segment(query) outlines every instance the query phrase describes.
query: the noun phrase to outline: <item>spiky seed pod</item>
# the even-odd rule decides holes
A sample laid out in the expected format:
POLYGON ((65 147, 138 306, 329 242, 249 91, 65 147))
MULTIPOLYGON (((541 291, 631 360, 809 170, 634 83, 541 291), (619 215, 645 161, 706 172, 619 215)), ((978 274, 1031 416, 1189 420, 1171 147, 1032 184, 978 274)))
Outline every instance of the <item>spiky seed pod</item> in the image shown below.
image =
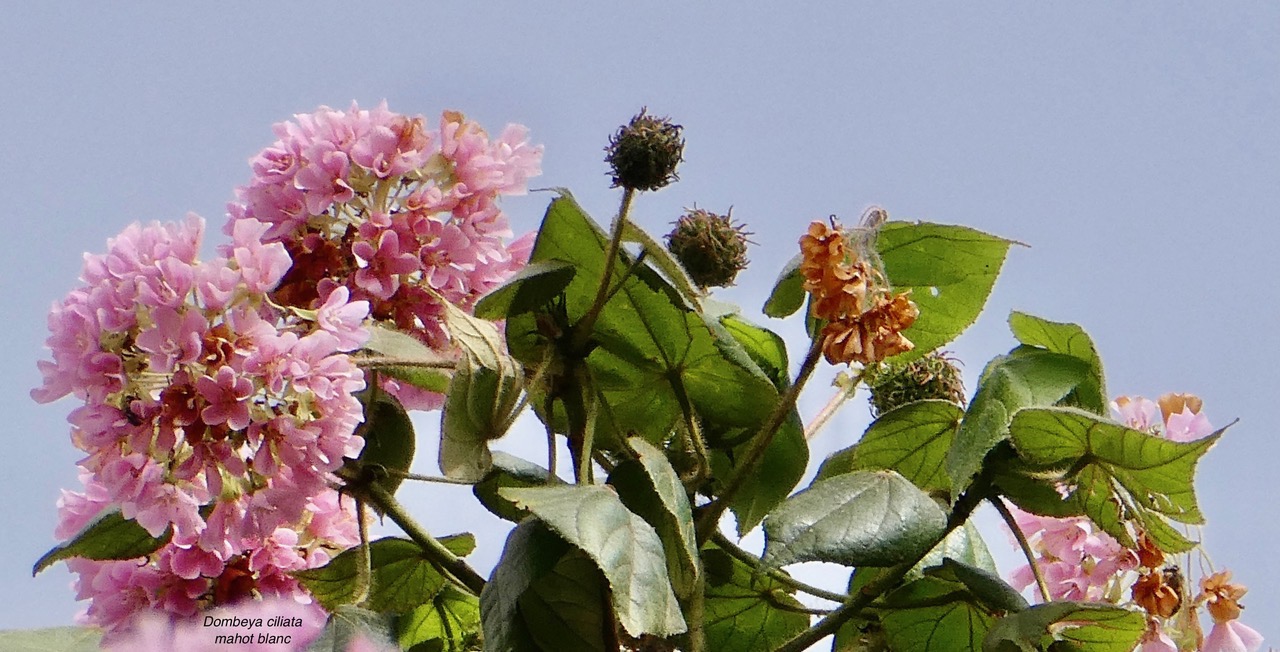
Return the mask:
POLYGON ((674 229, 666 235, 667 247, 685 269, 691 280, 702 288, 727 286, 732 284, 739 272, 745 268, 748 262, 746 254, 749 233, 744 231, 741 225, 733 225, 730 215, 720 215, 694 207, 674 222, 674 229))
POLYGON ((960 405, 964 405, 964 388, 960 372, 952 359, 939 352, 933 352, 908 363, 884 363, 879 369, 869 373, 866 381, 870 391, 870 400, 872 415, 877 417, 893 409, 911 402, 928 399, 941 399, 960 405))
POLYGON ((657 190, 677 180, 676 167, 682 160, 684 144, 681 126, 672 123, 669 118, 647 115, 647 108, 643 108, 627 125, 621 127, 610 139, 605 160, 611 166, 613 186, 637 190, 657 190))

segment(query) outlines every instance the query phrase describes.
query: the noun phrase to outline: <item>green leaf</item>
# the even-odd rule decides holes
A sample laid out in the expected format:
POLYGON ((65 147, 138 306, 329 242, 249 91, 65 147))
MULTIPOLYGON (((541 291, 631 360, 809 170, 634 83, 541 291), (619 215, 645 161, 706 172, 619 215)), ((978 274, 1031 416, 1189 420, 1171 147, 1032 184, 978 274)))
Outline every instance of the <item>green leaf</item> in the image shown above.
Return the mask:
POLYGON ((1072 323, 1054 322, 1013 310, 1009 318, 1010 328, 1019 342, 1026 345, 1040 347, 1055 353, 1070 355, 1084 361, 1088 366, 1089 372, 1076 388, 1063 399, 1065 405, 1084 409, 1104 416, 1108 415, 1108 403, 1101 359, 1092 340, 1080 326, 1072 323))
MULTIPOLYGON (((618 446, 633 433, 655 443, 667 438, 674 424, 684 418, 682 403, 686 401, 700 420, 726 427, 755 427, 766 418, 778 399, 776 389, 745 353, 733 358, 724 352, 739 345, 727 334, 719 339, 700 313, 691 309, 681 293, 646 264, 640 264, 601 311, 590 338, 594 346, 586 361, 603 401, 596 430, 597 445, 618 446)), ((571 263, 578 272, 565 289, 565 314, 569 324, 578 323, 592 305, 604 268, 607 237, 569 195, 554 200, 548 209, 530 260, 561 260, 571 263)), ((544 360, 549 342, 539 334, 534 315, 520 315, 510 319, 506 330, 510 351, 527 364, 534 365, 544 360)), ((635 262, 625 251, 620 253, 615 276, 635 262)))
POLYGON ((608 616, 606 612, 609 599, 606 582, 592 560, 580 550, 571 550, 524 592, 519 599, 519 609, 532 639, 543 650, 559 652, 596 652, 607 649, 604 636, 608 616))
POLYGON ((1132 652, 1146 628, 1146 619, 1141 612, 1128 610, 1108 604, 1102 604, 1056 601, 1034 606, 1029 609, 1008 615, 997 621, 984 640, 982 649, 986 652, 1038 651, 1055 641, 1064 641, 1078 645, 1090 652, 1132 652))
MULTIPOLYGON (((421 548, 411 540, 389 537, 370 542, 371 571, 369 591, 364 605, 374 611, 388 613, 405 613, 429 602, 449 582, 423 554, 421 548)), ((323 567, 293 572, 293 576, 328 610, 353 603, 358 598, 361 555, 358 547, 344 551, 323 567)), ((468 533, 439 539, 447 548, 459 556, 468 555, 475 545, 474 537, 468 533)))
MULTIPOLYGON (((497 366, 486 366, 485 361, 490 357, 468 349, 453 377, 441 416, 441 443, 439 453, 439 461, 442 472, 448 477, 464 481, 478 482, 486 475, 493 460, 487 443, 504 435, 510 425, 512 415, 518 403, 523 386, 523 379, 517 367, 509 361, 499 362, 497 366)), ((501 354, 499 360, 506 360, 505 354, 501 354)))
POLYGON ((444 652, 461 652, 478 648, 479 633, 481 629, 480 610, 478 598, 451 585, 447 585, 428 602, 398 619, 397 624, 399 648, 411 652, 425 652, 429 650, 444 652))
POLYGON ((308 652, 346 652, 354 642, 362 639, 379 649, 396 646, 394 616, 348 605, 342 605, 332 611, 327 624, 320 636, 307 648, 308 652))
POLYGON ((800 266, 803 259, 801 255, 796 255, 788 263, 779 275, 774 287, 762 309, 763 313, 769 317, 782 318, 789 316, 801 308, 804 304, 806 294, 803 287, 804 279, 800 272, 800 266))
MULTIPOLYGON (((361 394, 365 407, 365 419, 356 432, 366 440, 358 459, 361 467, 379 466, 390 471, 403 473, 410 471, 416 447, 416 439, 412 421, 400 403, 391 395, 380 391, 361 394), (373 405, 368 404, 368 396, 377 395, 373 405)), ((378 483, 393 495, 404 478, 400 475, 393 473, 377 479, 378 483)))
POLYGON ((697 306, 701 298, 701 293, 697 291, 682 264, 671 254, 669 250, 654 239, 646 232, 628 220, 623 226, 622 237, 623 242, 632 242, 640 244, 647 260, 658 268, 669 282, 675 287, 690 306, 697 306))
POLYGON ((118 508, 112 508, 105 511, 88 524, 70 540, 53 548, 37 561, 33 569, 33 576, 59 561, 77 557, 94 560, 123 560, 139 558, 150 554, 166 544, 172 535, 171 528, 166 529, 160 537, 153 537, 138 523, 122 516, 118 508))
POLYGON ((883 612, 881 620, 890 649, 918 652, 950 652, 954 650, 976 650, 996 620, 988 610, 974 602, 962 585, 932 577, 925 577, 909 583, 887 596, 886 603, 891 607, 883 612))
MULTIPOLYGON (((1070 498, 1078 502, 1086 514, 1105 531, 1130 548, 1134 544, 1124 525, 1131 518, 1144 530, 1153 529, 1167 538, 1170 530, 1160 519, 1165 517, 1184 523, 1196 524, 1204 522, 1194 492, 1193 480, 1197 462, 1217 441, 1225 428, 1202 439, 1190 442, 1176 442, 1131 429, 1093 414, 1071 408, 1038 408, 1024 410, 1017 415, 1010 426, 1012 442, 1020 457, 1033 467, 1062 471, 1064 482, 1074 485, 1070 498)), ((1171 538, 1167 543, 1177 546, 1178 542, 1171 538)))
POLYGON ((783 391, 790 383, 788 357, 784 340, 775 332, 751 323, 734 314, 720 317, 719 322, 726 330, 741 346, 749 357, 764 373, 779 391, 783 391))
POLYGON ((963 415, 963 410, 954 404, 943 400, 927 400, 907 404, 887 412, 873 422, 857 445, 833 454, 819 471, 818 480, 849 471, 887 469, 896 471, 925 491, 948 491, 950 486, 945 467, 946 458, 963 415))
POLYGON ((664 545, 667 566, 674 591, 678 597, 687 598, 695 587, 699 569, 696 537, 691 508, 685 488, 663 452, 638 436, 627 440, 639 459, 620 463, 609 476, 608 483, 615 488, 623 504, 631 511, 640 516, 654 528, 664 545))
POLYGON ((970 565, 947 557, 939 566, 925 571, 927 576, 960 583, 974 596, 981 600, 989 610, 1004 612, 1015 612, 1029 608, 1029 604, 1021 594, 1001 578, 994 570, 970 565))
POLYGON ((443 392, 448 387, 451 370, 454 364, 452 359, 424 344, 406 333, 375 323, 366 324, 371 337, 364 347, 365 357, 370 352, 385 359, 376 363, 372 360, 365 362, 358 358, 357 361, 384 374, 428 391, 443 392))
POLYGON ((902 360, 915 359, 951 341, 977 319, 991 291, 1012 242, 966 227, 924 223, 895 222, 886 223, 879 228, 876 245, 888 279, 896 291, 912 290, 911 299, 919 306, 920 314, 914 324, 902 334, 916 345, 913 350, 897 357, 902 360))
POLYGON ((627 510, 613 489, 599 485, 585 486, 500 489, 499 494, 524 506, 567 541, 587 553, 608 579, 618 620, 633 637, 648 633, 663 637, 685 631, 686 626, 668 577, 663 546, 655 530, 640 517, 627 510))
POLYGON ((966 521, 964 525, 952 531, 922 559, 910 573, 909 577, 922 577, 929 568, 940 566, 951 560, 994 574, 997 573, 996 565, 976 525, 971 521, 966 521))
POLYGON ((551 572, 562 558, 572 547, 537 519, 527 519, 514 528, 508 537, 500 559, 480 596, 481 616, 486 650, 493 652, 542 652, 535 643, 519 610, 521 596, 541 578, 551 572))
POLYGON ((573 279, 575 270, 572 264, 564 261, 548 259, 530 263, 511 276, 507 281, 483 297, 475 304, 474 313, 479 319, 502 320, 514 315, 535 311, 548 303, 563 291, 573 279))
POLYGON ((8 630, 0 631, 0 648, 9 652, 97 652, 100 646, 101 632, 93 628, 83 627, 56 627, 52 628, 21 630, 8 630))
POLYGON ((942 539, 946 526, 946 515, 930 497, 894 471, 867 472, 859 471, 825 480, 790 498, 766 518, 764 526, 766 536, 765 563, 780 566, 799 561, 825 561, 854 566, 888 566, 924 555, 942 539))
POLYGON ((742 563, 718 548, 710 546, 703 549, 703 558, 707 568, 707 584, 705 590, 705 633, 707 649, 719 652, 771 652, 807 628, 810 621, 809 615, 798 610, 804 607, 793 595, 790 588, 742 563))
POLYGON ((953 495, 958 495, 967 489, 972 479, 979 471, 988 453, 998 444, 1008 438, 1009 422, 1018 410, 1029 407, 1052 405, 1077 386, 1088 374, 1087 364, 1077 358, 1032 347, 1023 346, 992 360, 984 370, 974 397, 965 414, 947 457, 947 469, 952 485, 953 495))
MULTIPOLYGON (((745 483, 730 501, 729 507, 735 516, 738 536, 743 536, 758 525, 771 511, 785 500, 803 476, 808 463, 808 446, 798 412, 794 408, 784 421, 763 454, 754 472, 752 481, 745 483)), ((735 444, 712 444, 711 465, 716 478, 727 478, 733 473, 738 461, 743 460, 750 445, 749 439, 756 430, 736 430, 735 444)))
MULTIPOLYGON (((506 487, 534 487, 548 485, 549 473, 545 468, 516 456, 500 451, 495 451, 492 455, 492 465, 487 475, 472 487, 473 493, 483 506, 497 516, 517 524, 528 515, 528 511, 517 506, 514 502, 499 495, 499 490, 506 487)), ((557 484, 560 480, 556 478, 551 480, 557 484)))

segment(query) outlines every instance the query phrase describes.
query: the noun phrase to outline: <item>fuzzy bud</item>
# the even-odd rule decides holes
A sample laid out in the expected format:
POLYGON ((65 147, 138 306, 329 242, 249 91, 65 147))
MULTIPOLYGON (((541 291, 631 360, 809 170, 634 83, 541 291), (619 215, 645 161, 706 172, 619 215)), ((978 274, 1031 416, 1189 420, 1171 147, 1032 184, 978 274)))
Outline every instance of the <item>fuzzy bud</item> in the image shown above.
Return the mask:
POLYGON ((731 215, 718 215, 705 210, 695 208, 689 210, 674 223, 674 228, 666 237, 668 248, 685 269, 691 279, 701 288, 731 286, 735 278, 747 265, 746 253, 749 233, 744 231, 741 226, 732 224, 731 215))
POLYGON ((670 119, 650 116, 643 107, 641 111, 611 137, 605 161, 611 166, 613 186, 636 190, 657 190, 677 180, 676 167, 682 160, 684 144, 681 126, 673 124, 670 119))
POLYGON ((877 417, 893 409, 912 402, 929 399, 940 399, 963 405, 964 401, 964 390, 960 372, 951 359, 942 353, 934 352, 907 363, 888 363, 867 376, 866 382, 870 390, 870 402, 873 415, 877 417))

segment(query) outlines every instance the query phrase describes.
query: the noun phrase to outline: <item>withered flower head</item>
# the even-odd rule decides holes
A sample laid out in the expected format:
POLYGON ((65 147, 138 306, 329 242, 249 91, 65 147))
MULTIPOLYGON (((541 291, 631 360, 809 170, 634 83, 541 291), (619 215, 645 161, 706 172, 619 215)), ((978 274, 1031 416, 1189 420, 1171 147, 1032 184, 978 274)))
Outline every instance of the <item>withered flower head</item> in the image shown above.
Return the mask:
POLYGON ((613 186, 637 190, 657 190, 677 180, 676 167, 682 160, 684 144, 681 126, 673 124, 669 118, 649 116, 645 107, 627 125, 620 127, 606 148, 606 162, 611 166, 613 186))
POLYGON ((1159 397, 1157 401, 1162 413, 1162 420, 1167 423, 1171 414, 1181 414, 1185 409, 1189 409, 1193 414, 1197 414, 1201 411, 1203 404, 1203 400, 1193 394, 1177 393, 1167 393, 1159 397))
POLYGON ((959 369, 943 352, 932 352, 919 359, 906 363, 887 363, 867 376, 866 380, 870 393, 870 400, 873 416, 878 416, 898 407, 916 401, 932 399, 946 400, 959 405, 964 404, 964 389, 959 369))
POLYGON ((808 232, 800 240, 802 259, 800 270, 804 280, 804 288, 812 296, 811 309, 814 317, 827 321, 820 334, 824 356, 830 364, 857 362, 867 365, 912 349, 914 345, 900 333, 910 327, 919 314, 918 308, 909 298, 908 293, 892 294, 881 272, 851 249, 832 217, 830 226, 820 222, 811 223, 808 232))
POLYGON ((1152 571, 1142 575, 1132 588, 1132 596, 1134 601, 1151 615, 1163 618, 1169 618, 1176 614, 1182 605, 1181 586, 1181 576, 1175 566, 1159 571, 1152 571))
POLYGON ((691 279, 702 288, 727 286, 732 284, 738 273, 746 268, 747 233, 738 225, 732 224, 731 215, 718 215, 705 210, 695 208, 688 211, 674 223, 675 227, 666 237, 668 248, 685 269, 691 279))
POLYGON ((1247 588, 1243 585, 1230 583, 1231 571, 1221 571, 1201 580, 1202 593, 1196 600, 1206 602, 1207 610, 1216 622, 1224 622, 1239 619, 1243 608, 1238 602, 1247 592, 1247 588))

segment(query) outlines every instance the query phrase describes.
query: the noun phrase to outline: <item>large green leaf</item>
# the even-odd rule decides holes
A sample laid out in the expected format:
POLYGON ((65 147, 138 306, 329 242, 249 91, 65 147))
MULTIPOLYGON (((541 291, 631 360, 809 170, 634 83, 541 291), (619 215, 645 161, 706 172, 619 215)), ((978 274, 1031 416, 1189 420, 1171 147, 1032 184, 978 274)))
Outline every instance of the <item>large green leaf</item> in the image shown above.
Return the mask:
POLYGON ((429 603, 420 606, 397 620, 398 641, 401 649, 411 652, 463 652, 478 648, 481 628, 479 598, 447 584, 429 603))
POLYGON ((94 560, 121 560, 138 558, 148 555, 166 544, 172 535, 171 527, 159 537, 153 537, 137 522, 123 517, 117 507, 105 511, 88 524, 70 540, 53 548, 37 561, 33 569, 33 576, 55 563, 66 559, 78 557, 94 560))
POLYGON ((528 511, 517 506, 514 502, 499 495, 499 489, 506 487, 528 487, 543 486, 551 482, 556 483, 560 482, 558 478, 552 478, 546 469, 536 464, 502 451, 495 451, 492 455, 492 465, 485 478, 473 486, 473 493, 483 506, 496 516, 515 523, 520 522, 528 515, 528 511))
POLYGON ((1071 495, 1093 521, 1129 548, 1134 544, 1125 527, 1125 521, 1135 519, 1140 528, 1166 534, 1162 517, 1193 524, 1204 522, 1194 494, 1193 478, 1198 461, 1220 438, 1222 431, 1192 442, 1176 442, 1135 430, 1087 412, 1070 408, 1039 408, 1023 410, 1015 416, 1010 426, 1012 442, 1020 457, 1034 467, 1062 472, 1061 480, 1072 489, 1071 495))
POLYGON ((890 607, 882 611, 881 620, 890 649, 897 651, 926 652, 950 652, 956 650, 977 650, 995 620, 989 610, 979 603, 965 590, 963 585, 933 577, 924 577, 911 582, 888 595, 885 602, 890 607))
POLYGON ((1018 410, 1029 407, 1053 405, 1076 387, 1088 375, 1088 365, 1078 358, 1033 347, 1022 346, 991 361, 984 370, 977 391, 964 416, 947 457, 947 470, 952 484, 953 496, 963 492, 980 469, 988 453, 998 444, 1008 438, 1009 422, 1018 410))
POLYGON ((672 586, 678 597, 687 598, 694 589, 699 569, 696 537, 691 508, 684 486, 663 452, 638 436, 627 440, 639 459, 626 461, 618 465, 610 475, 608 483, 616 489, 624 505, 631 511, 640 516, 654 528, 663 543, 672 586))
POLYGON ((632 222, 628 221, 623 226, 622 238, 624 242, 633 242, 640 245, 647 260, 656 267, 691 306, 697 306, 702 294, 696 290, 694 285, 683 266, 669 250, 632 222))
POLYGON ((982 648, 986 652, 1037 652, 1055 641, 1063 641, 1077 645, 1079 649, 1091 652, 1132 652, 1146 628, 1146 619, 1141 612, 1128 610, 1108 604, 1102 604, 1056 601, 1034 606, 1029 609, 1007 615, 999 620, 986 636, 982 648))
POLYGON ((750 358, 768 377, 779 391, 783 391, 790 383, 787 352, 784 340, 773 331, 751 323, 736 314, 729 314, 719 317, 719 323, 741 346, 750 358))
MULTIPOLYGON (((405 613, 427 603, 449 582, 431 563, 416 543, 406 539, 387 537, 370 543, 371 572, 367 597, 363 606, 381 613, 405 613)), ((330 612, 340 606, 351 604, 356 600, 360 589, 358 579, 362 559, 359 548, 352 548, 340 554, 323 567, 293 572, 293 576, 330 612)), ((461 556, 469 554, 475 544, 474 536, 468 534, 440 538, 446 548, 461 556)))
MULTIPOLYGON (((808 463, 809 450, 798 412, 794 408, 781 425, 753 471, 752 480, 743 485, 728 505, 735 517, 739 537, 744 536, 757 525, 790 494, 803 475, 808 463)), ((723 479, 731 476, 750 447, 749 438, 757 432, 753 429, 735 429, 719 443, 712 443, 711 465, 716 478, 723 479)), ((710 436, 715 433, 703 431, 710 436)))
MULTIPOLYGON (((618 445, 633 431, 654 443, 663 440, 676 422, 684 418, 681 404, 685 398, 700 420, 728 426, 754 427, 764 420, 777 400, 777 390, 745 354, 732 358, 723 351, 738 344, 727 334, 718 343, 712 329, 675 288, 646 264, 639 264, 601 312, 590 338, 594 346, 586 361, 603 399, 596 442, 618 445)), ((550 203, 530 260, 559 260, 571 263, 578 272, 564 290, 564 311, 569 323, 578 323, 593 303, 604 268, 607 235, 566 194, 550 203)), ((506 331, 510 350, 526 364, 535 365, 544 360, 547 341, 539 335, 535 315, 519 315, 509 320, 506 331)), ((614 276, 633 266, 634 258, 621 251, 614 276)))
POLYGON ((84 627, 57 627, 52 628, 21 630, 0 630, 0 648, 8 652, 97 652, 100 646, 101 632, 94 628, 84 627))
POLYGON ((707 574, 704 618, 707 649, 719 652, 770 652, 809 627, 810 617, 800 610, 804 607, 792 594, 792 589, 745 564, 719 549, 710 545, 702 550, 707 574))
POLYGON ((1009 318, 1009 325, 1014 335, 1022 344, 1040 347, 1050 351, 1073 356, 1087 363, 1089 372, 1076 388, 1062 400, 1065 405, 1078 407, 1103 416, 1108 415, 1108 402, 1101 360, 1092 340, 1080 326, 1072 323, 1054 322, 1013 310, 1009 318))
POLYGON ((607 609, 609 599, 607 585, 595 563, 581 550, 571 550, 524 592, 519 601, 519 608, 531 637, 540 648, 547 652, 596 652, 607 649, 605 634, 609 616, 607 609))
POLYGON ((912 483, 893 471, 866 472, 860 471, 835 477, 818 483, 787 500, 765 520, 766 548, 764 558, 765 563, 780 566, 799 561, 825 561, 854 566, 887 566, 918 557, 929 551, 943 538, 947 517, 937 503, 912 483))
POLYGON ((530 517, 515 527, 509 535, 500 559, 481 593, 480 602, 485 648, 489 652, 542 652, 535 643, 519 610, 521 596, 541 578, 550 572, 572 547, 539 521, 530 517))
POLYGON ((1015 612, 1029 608, 1029 604, 1021 594, 1001 578, 994 569, 970 565, 947 557, 939 566, 926 570, 926 576, 962 584, 970 594, 978 599, 990 610, 1001 612, 1015 612))
POLYGON ((567 287, 576 273, 572 264, 564 261, 548 259, 529 263, 500 286, 479 300, 474 307, 475 316, 483 319, 500 320, 514 315, 527 313, 543 307, 567 287))
POLYGON ((500 489, 499 494, 525 507, 567 541, 587 553, 608 579, 617 616, 626 631, 635 637, 645 633, 667 636, 685 631, 686 626, 668 576, 663 545, 653 527, 626 508, 612 488, 597 486, 582 486, 500 489))
POLYGON ((950 486, 945 467, 945 461, 964 411, 954 404, 944 400, 927 400, 907 404, 883 414, 870 426, 856 445, 833 454, 819 470, 817 481, 852 471, 886 469, 896 471, 925 491, 948 491, 950 486))
MULTIPOLYGON (((379 466, 390 471, 402 473, 409 471, 415 454, 416 440, 413 424, 406 411, 394 397, 380 391, 370 391, 362 394, 366 418, 356 432, 366 440, 358 459, 361 467, 379 466), (372 404, 367 401, 370 396, 376 396, 372 404)), ((388 492, 394 494, 403 479, 402 475, 392 473, 376 479, 388 492)))

